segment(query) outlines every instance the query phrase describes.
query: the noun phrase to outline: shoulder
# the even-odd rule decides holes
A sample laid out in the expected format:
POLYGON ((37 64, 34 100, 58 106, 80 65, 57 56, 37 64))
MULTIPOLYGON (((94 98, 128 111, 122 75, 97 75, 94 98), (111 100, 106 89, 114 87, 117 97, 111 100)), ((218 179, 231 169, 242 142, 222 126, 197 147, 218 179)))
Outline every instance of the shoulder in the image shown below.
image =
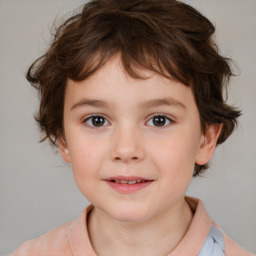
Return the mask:
MULTIPOLYGON (((240 246, 235 242, 228 237, 219 225, 218 225, 213 221, 210 220, 210 218, 205 209, 202 201, 199 199, 188 197, 186 199, 194 213, 193 221, 192 224, 196 224, 194 228, 198 234, 198 230, 203 226, 208 227, 208 232, 206 236, 204 241, 204 245, 205 249, 209 249, 208 247, 212 248, 213 244, 217 243, 222 252, 226 256, 256 256, 250 252, 240 246), (208 236, 210 238, 207 240, 208 236)), ((203 253, 203 246, 201 250, 203 253)), ((195 232, 195 236, 197 236, 195 232)), ((201 254, 204 255, 206 254, 201 254)))
POLYGON ((14 253, 8 256, 60 256, 85 255, 96 256, 91 245, 88 234, 86 220, 89 213, 94 206, 90 205, 84 209, 78 218, 59 227, 52 230, 36 239, 30 240, 22 244, 14 253))
MULTIPOLYGON (((222 253, 217 255, 234 256, 256 256, 243 248, 235 242, 228 237, 219 226, 212 222, 212 226, 210 231, 208 237, 212 239, 209 239, 214 242, 213 249, 214 253, 211 255, 215 255, 215 250, 220 252, 221 251, 222 253)), ((206 248, 209 244, 213 245, 212 244, 206 241, 205 246, 206 248)), ((204 255, 206 254, 201 254, 204 255)))
POLYGON ((72 255, 69 243, 69 230, 72 226, 73 222, 70 222, 52 230, 41 236, 36 239, 31 240, 27 241, 24 243, 12 254, 9 256, 33 256, 38 255, 36 256, 53 255, 63 255, 67 256, 72 255))
POLYGON ((232 240, 224 233, 225 248, 225 252, 226 256, 255 256, 255 255, 238 245, 237 243, 232 240))

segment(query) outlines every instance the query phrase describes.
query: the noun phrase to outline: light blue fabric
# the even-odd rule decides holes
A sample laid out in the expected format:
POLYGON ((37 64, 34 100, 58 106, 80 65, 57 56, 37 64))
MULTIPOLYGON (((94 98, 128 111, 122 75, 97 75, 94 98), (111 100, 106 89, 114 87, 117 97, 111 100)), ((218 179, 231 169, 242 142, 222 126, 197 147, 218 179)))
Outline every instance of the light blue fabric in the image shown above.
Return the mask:
POLYGON ((223 234, 217 227, 213 226, 212 225, 210 231, 202 248, 198 256, 225 256, 224 249, 225 251, 225 246, 223 234))

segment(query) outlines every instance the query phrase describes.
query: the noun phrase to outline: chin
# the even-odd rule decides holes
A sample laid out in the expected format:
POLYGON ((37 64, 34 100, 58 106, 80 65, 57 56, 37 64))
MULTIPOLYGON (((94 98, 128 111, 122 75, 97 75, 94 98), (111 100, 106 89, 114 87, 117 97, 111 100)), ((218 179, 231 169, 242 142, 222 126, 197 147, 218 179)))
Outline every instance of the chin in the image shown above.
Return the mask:
POLYGON ((124 207, 120 209, 113 209, 113 208, 109 211, 108 212, 109 215, 116 220, 121 222, 138 223, 145 221, 149 218, 148 212, 144 209, 140 209, 137 207, 124 207))

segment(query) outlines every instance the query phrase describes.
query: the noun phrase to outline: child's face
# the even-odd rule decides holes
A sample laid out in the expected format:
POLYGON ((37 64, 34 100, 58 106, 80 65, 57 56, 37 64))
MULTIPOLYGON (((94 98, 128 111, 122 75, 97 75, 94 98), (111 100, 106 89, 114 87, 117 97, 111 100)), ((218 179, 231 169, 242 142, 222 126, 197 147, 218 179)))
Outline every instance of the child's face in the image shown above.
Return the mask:
POLYGON ((195 103, 191 88, 185 86, 176 81, 172 81, 148 71, 140 71, 151 78, 143 80, 130 78, 124 71, 119 57, 114 57, 103 68, 84 81, 77 83, 70 80, 67 83, 64 108, 64 117, 65 143, 60 139, 60 150, 64 159, 72 164, 75 180, 79 188, 86 198, 99 210, 118 220, 125 221, 143 221, 172 209, 184 201, 184 194, 191 180, 195 162, 201 163, 210 160, 212 152, 205 145, 205 136, 201 134, 199 113, 195 103), (124 184, 120 181, 133 183, 137 180, 144 181, 136 184, 124 184), (91 115, 98 116, 90 119, 91 115))

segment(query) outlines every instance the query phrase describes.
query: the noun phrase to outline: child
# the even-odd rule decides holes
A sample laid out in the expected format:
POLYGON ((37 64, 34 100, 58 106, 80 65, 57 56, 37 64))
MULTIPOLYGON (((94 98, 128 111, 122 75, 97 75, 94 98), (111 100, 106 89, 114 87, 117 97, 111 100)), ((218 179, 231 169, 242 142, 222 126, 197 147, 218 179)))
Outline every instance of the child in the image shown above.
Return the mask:
POLYGON ((235 128, 240 112, 224 102, 222 93, 232 73, 228 59, 219 55, 212 37, 215 29, 208 19, 191 7, 181 2, 173 0, 94 0, 85 5, 82 12, 70 18, 57 30, 54 41, 47 53, 34 62, 28 71, 27 78, 39 91, 41 99, 37 120, 45 136, 42 140, 49 139, 52 145, 57 146, 64 160, 72 165, 74 177, 78 187, 83 194, 91 203, 82 213, 78 219, 51 231, 37 239, 25 242, 12 255, 18 256, 33 255, 59 256, 66 255, 86 256, 101 255, 145 255, 150 256, 207 255, 253 255, 230 240, 216 224, 211 221, 199 199, 186 197, 185 194, 192 177, 200 174, 206 169, 217 145, 223 143, 235 128))

